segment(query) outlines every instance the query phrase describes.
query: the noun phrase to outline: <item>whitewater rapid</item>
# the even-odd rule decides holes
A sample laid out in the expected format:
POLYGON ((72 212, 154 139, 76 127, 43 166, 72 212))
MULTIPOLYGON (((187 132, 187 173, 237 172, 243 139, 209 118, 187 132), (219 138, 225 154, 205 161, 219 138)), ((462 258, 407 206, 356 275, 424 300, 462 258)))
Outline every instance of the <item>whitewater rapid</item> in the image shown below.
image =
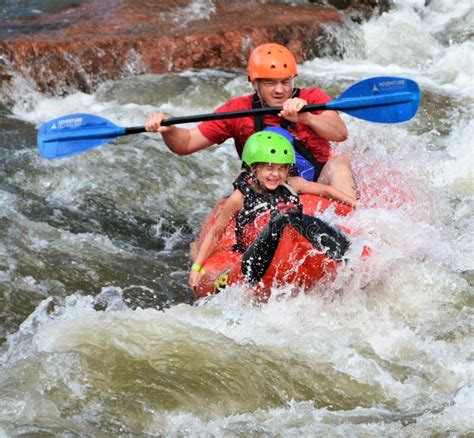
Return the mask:
MULTIPOLYGON (((250 92, 243 70, 227 71, 208 70, 159 75, 141 75, 103 84, 92 94, 76 92, 64 97, 46 96, 18 77, 2 98, 12 104, 2 107, 0 211, 0 296, 1 310, 0 437, 39 432, 49 436, 394 436, 468 436, 474 433, 473 346, 473 253, 474 155, 472 151, 474 90, 473 5, 468 0, 397 1, 393 9, 358 26, 349 22, 332 34, 340 49, 299 66, 298 86, 318 85, 336 97, 355 81, 372 76, 404 76, 417 81, 422 89, 422 106, 413 121, 398 125, 376 125, 343 115, 351 134, 347 141, 334 146, 336 152, 350 155, 361 196, 360 207, 341 223, 357 232, 352 252, 333 283, 320 283, 309 294, 294 294, 290 287, 275 290, 267 305, 255 305, 245 288, 233 286, 212 299, 193 304, 186 283, 189 268, 188 245, 217 199, 229 192, 240 163, 230 142, 185 158, 170 153, 157 134, 134 135, 74 157, 52 161, 41 159, 35 148, 35 129, 52 118, 76 112, 95 113, 123 126, 141 126, 149 113, 162 110, 173 117, 211 112, 227 98, 250 92), (358 259, 356 250, 368 244, 374 253, 365 263, 358 259)), ((324 219, 335 221, 329 211, 324 219)))

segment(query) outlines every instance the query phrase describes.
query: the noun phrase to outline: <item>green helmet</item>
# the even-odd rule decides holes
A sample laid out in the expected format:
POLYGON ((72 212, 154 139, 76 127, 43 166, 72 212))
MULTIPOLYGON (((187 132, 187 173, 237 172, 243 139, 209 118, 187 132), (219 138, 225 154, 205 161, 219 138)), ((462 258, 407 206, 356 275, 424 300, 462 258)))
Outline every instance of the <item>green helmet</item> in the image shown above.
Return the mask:
POLYGON ((242 161, 249 166, 255 163, 293 164, 295 163, 295 154, 292 144, 283 135, 268 131, 259 131, 248 138, 244 146, 242 154, 242 161))

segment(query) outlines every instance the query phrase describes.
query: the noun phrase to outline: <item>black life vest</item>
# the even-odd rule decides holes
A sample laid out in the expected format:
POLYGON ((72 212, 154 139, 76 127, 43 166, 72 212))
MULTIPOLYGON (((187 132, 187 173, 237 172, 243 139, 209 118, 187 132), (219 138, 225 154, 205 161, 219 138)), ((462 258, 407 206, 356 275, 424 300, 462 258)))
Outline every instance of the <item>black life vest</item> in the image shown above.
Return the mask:
MULTIPOLYGON (((291 176, 301 176, 306 179, 312 181, 317 181, 318 178, 325 163, 320 162, 316 160, 311 151, 306 148, 303 142, 293 136, 293 146, 295 150, 296 160, 296 165, 292 167, 291 176)), ((254 127, 256 133, 265 129, 264 116, 260 115, 254 115, 254 127)), ((280 126, 287 130, 296 128, 296 124, 285 119, 281 118, 280 126)), ((259 97, 257 93, 255 93, 252 98, 252 109, 263 108, 259 97)), ((292 97, 299 97, 300 93, 300 89, 296 87, 293 91, 292 97)))
POLYGON ((244 207, 242 211, 237 214, 235 231, 236 233, 236 244, 233 249, 243 253, 250 243, 246 237, 250 234, 257 234, 262 230, 249 230, 249 228, 254 227, 255 220, 261 215, 268 214, 268 222, 272 219, 281 214, 288 211, 298 211, 302 212, 303 208, 298 195, 289 185, 284 184, 272 191, 268 191, 260 193, 254 189, 251 183, 253 176, 244 169, 233 183, 235 189, 240 191, 244 197, 244 207))

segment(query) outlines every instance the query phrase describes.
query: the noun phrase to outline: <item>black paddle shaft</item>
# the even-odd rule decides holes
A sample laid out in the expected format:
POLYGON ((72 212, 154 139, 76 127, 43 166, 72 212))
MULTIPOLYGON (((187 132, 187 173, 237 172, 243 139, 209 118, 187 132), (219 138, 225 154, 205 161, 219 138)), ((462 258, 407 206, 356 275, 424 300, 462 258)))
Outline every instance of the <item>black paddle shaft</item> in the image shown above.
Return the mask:
MULTIPOLYGON (((163 126, 170 126, 178 124, 209 121, 244 117, 251 116, 277 114, 282 111, 282 107, 273 107, 269 108, 261 108, 228 112, 217 112, 197 115, 177 117, 173 117, 163 120, 161 124, 163 126)), ((305 112, 322 110, 326 109, 326 105, 324 104, 305 105, 299 112, 305 112)), ((125 128, 124 135, 146 132, 145 128, 143 126, 139 127, 131 127, 125 128)))
MULTIPOLYGON (((235 118, 250 116, 260 116, 280 113, 283 108, 281 107, 268 107, 266 108, 260 108, 228 112, 217 112, 192 116, 176 117, 165 119, 162 123, 163 126, 169 126, 177 124, 196 122, 200 122, 212 120, 217 120, 235 118)), ((306 112, 326 109, 326 104, 305 105, 299 112, 306 112)))

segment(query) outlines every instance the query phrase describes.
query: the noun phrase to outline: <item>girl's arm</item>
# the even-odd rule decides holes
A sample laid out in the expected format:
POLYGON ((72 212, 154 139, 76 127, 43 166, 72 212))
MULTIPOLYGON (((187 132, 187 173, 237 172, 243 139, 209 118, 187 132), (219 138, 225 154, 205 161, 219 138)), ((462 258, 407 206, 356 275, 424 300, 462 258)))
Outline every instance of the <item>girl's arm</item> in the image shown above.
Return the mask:
POLYGON ((318 195, 330 198, 339 201, 346 203, 353 207, 356 207, 356 198, 345 193, 333 187, 328 185, 315 182, 308 181, 300 177, 288 177, 288 183, 298 192, 304 194, 311 194, 318 195))
MULTIPOLYGON (((237 190, 235 190, 225 203, 216 221, 208 231, 203 241, 195 258, 193 266, 196 268, 198 267, 202 267, 202 265, 212 253, 227 227, 236 214, 243 208, 243 196, 241 192, 237 190)), ((203 272, 192 268, 189 277, 189 286, 192 288, 196 288, 203 274, 203 272)))

